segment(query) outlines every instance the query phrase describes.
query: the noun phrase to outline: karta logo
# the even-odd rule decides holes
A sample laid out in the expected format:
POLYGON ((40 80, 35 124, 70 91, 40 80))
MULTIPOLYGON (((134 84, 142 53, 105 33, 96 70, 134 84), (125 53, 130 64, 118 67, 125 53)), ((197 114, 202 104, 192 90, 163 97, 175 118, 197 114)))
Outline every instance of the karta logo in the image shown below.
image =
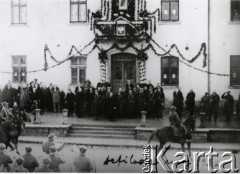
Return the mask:
POLYGON ((169 161, 166 156, 169 151, 171 146, 163 147, 157 155, 157 151, 158 147, 157 145, 154 149, 151 145, 148 145, 143 147, 144 151, 143 153, 144 157, 143 169, 141 170, 145 173, 156 172, 158 172, 158 164, 159 162, 161 168, 166 172, 172 173, 174 172, 178 173, 187 172, 199 173, 200 172, 199 167, 200 163, 200 159, 202 159, 202 163, 206 163, 207 171, 213 173, 219 172, 228 173, 233 172, 237 173, 239 170, 236 166, 236 156, 231 152, 223 152, 221 156, 216 152, 213 151, 213 147, 211 145, 208 152, 193 152, 191 158, 187 153, 181 152, 176 152, 173 157, 174 157, 174 160, 169 161), (216 162, 214 165, 214 161, 217 161, 217 165, 216 162), (220 158, 224 158, 225 159, 220 159, 220 158), (154 153, 155 150, 155 155, 154 153))

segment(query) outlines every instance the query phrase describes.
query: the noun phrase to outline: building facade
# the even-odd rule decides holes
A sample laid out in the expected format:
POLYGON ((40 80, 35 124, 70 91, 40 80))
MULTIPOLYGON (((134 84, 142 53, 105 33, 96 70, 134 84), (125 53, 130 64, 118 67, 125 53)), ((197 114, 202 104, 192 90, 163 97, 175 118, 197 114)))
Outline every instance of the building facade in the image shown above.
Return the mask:
POLYGON ((194 89, 197 101, 207 92, 215 91, 220 94, 229 90, 233 92, 234 100, 238 99, 240 83, 240 0, 234 0, 115 0, 2 0, 0 4, 0 63, 0 86, 5 85, 10 79, 15 86, 22 82, 29 83, 34 79, 46 84, 53 83, 65 90, 70 87, 75 87, 78 83, 83 84, 86 79, 90 80, 93 86, 104 80, 110 83, 115 91, 120 87, 124 87, 126 82, 129 78, 133 83, 144 83, 150 81, 154 85, 160 83, 164 90, 167 102, 172 101, 172 92, 180 87, 185 97, 190 89, 194 89), (143 53, 142 57, 147 56, 147 60, 141 61, 141 53, 143 53), (60 62, 69 57, 68 61, 60 62), (41 71, 44 67, 49 69, 41 71), (100 61, 102 55, 104 60, 100 61), (49 67, 60 64, 52 68, 49 67), (165 54, 171 48, 170 52, 165 54))

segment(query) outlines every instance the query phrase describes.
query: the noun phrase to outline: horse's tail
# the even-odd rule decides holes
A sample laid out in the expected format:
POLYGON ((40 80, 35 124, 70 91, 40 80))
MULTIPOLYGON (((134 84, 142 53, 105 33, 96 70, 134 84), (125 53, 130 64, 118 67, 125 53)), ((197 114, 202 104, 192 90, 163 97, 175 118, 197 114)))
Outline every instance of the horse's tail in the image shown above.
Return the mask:
POLYGON ((154 130, 150 136, 148 140, 148 145, 150 143, 156 134, 158 130, 154 130))

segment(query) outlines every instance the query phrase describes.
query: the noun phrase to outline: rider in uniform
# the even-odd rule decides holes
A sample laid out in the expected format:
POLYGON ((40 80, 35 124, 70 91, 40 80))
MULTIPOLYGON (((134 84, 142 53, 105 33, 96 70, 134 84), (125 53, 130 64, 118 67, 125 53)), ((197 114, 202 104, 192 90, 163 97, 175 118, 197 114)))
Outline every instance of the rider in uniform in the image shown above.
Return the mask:
POLYGON ((174 132, 174 135, 177 136, 184 137, 184 136, 186 132, 183 125, 180 120, 178 114, 176 112, 176 107, 172 106, 171 109, 171 113, 170 111, 169 118, 170 124, 173 128, 174 132))

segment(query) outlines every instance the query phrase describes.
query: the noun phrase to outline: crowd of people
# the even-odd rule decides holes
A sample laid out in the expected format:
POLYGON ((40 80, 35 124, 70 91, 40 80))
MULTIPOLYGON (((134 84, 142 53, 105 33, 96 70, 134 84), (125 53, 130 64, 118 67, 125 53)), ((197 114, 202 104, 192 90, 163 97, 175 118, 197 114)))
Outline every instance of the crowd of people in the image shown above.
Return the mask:
MULTIPOLYGON (((35 102, 39 104, 34 108, 38 107, 43 112, 60 112, 64 109, 68 109, 68 116, 73 118, 74 110, 77 117, 81 117, 86 114, 93 116, 98 120, 102 117, 106 117, 113 121, 117 118, 139 118, 142 111, 147 111, 148 117, 161 118, 164 107, 165 99, 163 88, 158 83, 155 87, 149 82, 146 84, 139 84, 133 85, 129 79, 125 87, 125 88, 119 88, 118 93, 113 93, 110 83, 107 82, 103 83, 98 83, 96 87, 92 86, 90 81, 86 80, 83 86, 79 85, 73 91, 69 88, 67 93, 51 83, 48 87, 42 83, 38 83, 37 78, 29 84, 21 84, 17 89, 13 88, 10 81, 5 85, 4 90, 0 89, 0 103, 6 101, 11 108, 15 101, 18 105, 18 106, 28 112, 32 111, 32 107, 35 102)), ((173 92, 173 100, 172 104, 176 107, 177 114, 182 118, 183 109, 185 104, 186 108, 189 112, 189 116, 193 116, 195 112, 195 94, 193 90, 188 93, 185 101, 180 88, 178 90, 173 92)), ((206 93, 202 98, 200 108, 208 117, 210 121, 213 114, 215 121, 218 117, 220 97, 214 90, 213 94, 206 93)), ((229 91, 221 96, 221 98, 225 100, 224 111, 227 121, 229 121, 233 112, 234 104, 234 100, 229 91)), ((240 97, 236 103, 237 113, 238 115, 240 112, 240 97)))
MULTIPOLYGON (((46 173, 58 172, 56 173, 62 172, 60 166, 66 162, 58 153, 64 148, 64 144, 58 145, 59 143, 56 142, 56 137, 54 133, 49 133, 47 140, 43 142, 42 147, 43 153, 40 160, 40 156, 32 154, 32 148, 29 144, 25 149, 25 153, 14 158, 10 156, 6 153, 6 146, 1 143, 0 146, 0 172, 19 172, 23 173, 28 172, 33 173, 31 172, 43 173, 48 172, 46 173)), ((71 172, 78 172, 85 173, 96 172, 96 168, 93 163, 86 155, 87 147, 82 145, 80 147, 74 146, 76 148, 72 148, 72 152, 73 150, 76 155, 73 164, 69 164, 72 166, 71 172)))

